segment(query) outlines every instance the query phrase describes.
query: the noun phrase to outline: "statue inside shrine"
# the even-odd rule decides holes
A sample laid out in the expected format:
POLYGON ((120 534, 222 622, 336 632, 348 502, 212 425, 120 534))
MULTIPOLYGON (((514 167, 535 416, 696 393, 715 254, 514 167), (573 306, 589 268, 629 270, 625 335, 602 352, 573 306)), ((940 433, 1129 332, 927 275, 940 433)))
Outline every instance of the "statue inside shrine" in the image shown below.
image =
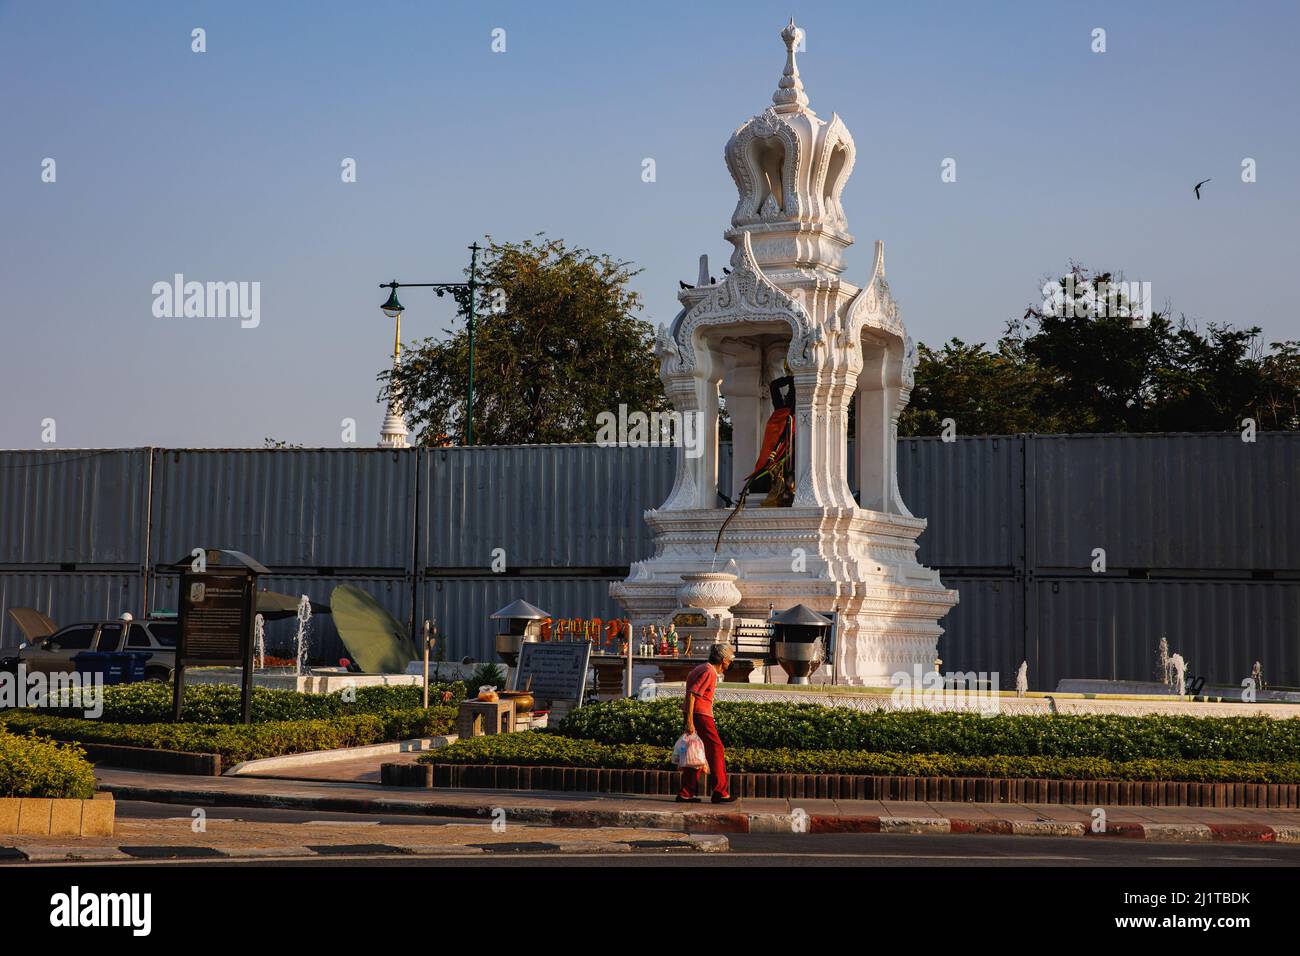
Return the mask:
POLYGON ((744 506, 750 491, 768 492, 760 507, 788 507, 793 503, 795 488, 793 456, 795 389, 793 378, 788 375, 772 381, 769 385, 773 411, 766 424, 761 451, 753 470, 746 478, 732 512, 720 528, 715 545, 716 552, 727 525, 744 506))

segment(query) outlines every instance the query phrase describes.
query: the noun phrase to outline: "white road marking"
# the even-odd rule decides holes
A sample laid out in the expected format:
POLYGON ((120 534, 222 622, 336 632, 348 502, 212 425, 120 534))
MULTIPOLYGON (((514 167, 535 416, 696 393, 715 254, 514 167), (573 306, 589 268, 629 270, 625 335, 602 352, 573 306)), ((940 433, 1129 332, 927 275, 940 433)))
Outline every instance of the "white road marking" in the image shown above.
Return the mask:
POLYGON ((381 825, 379 821, 341 821, 319 820, 307 820, 298 825, 334 826, 343 827, 362 827, 377 826, 381 825))

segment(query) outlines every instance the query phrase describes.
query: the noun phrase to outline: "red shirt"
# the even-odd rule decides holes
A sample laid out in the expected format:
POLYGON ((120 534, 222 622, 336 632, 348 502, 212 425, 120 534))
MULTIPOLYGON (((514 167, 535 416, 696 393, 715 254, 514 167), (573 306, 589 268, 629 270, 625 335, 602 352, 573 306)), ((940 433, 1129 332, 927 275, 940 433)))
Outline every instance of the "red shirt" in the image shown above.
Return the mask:
POLYGON ((694 714, 702 716, 713 717, 712 706, 717 680, 717 672, 711 664, 704 663, 693 669, 687 677, 686 686, 687 693, 695 697, 694 714))

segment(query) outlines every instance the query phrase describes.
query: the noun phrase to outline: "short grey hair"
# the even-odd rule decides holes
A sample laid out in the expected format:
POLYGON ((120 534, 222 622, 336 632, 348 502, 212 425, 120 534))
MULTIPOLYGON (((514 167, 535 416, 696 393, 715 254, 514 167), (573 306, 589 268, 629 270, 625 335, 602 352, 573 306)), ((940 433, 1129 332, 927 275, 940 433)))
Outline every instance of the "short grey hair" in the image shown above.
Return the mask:
POLYGON ((711 646, 709 653, 709 662, 714 664, 729 663, 735 656, 735 650, 729 643, 716 643, 711 646))

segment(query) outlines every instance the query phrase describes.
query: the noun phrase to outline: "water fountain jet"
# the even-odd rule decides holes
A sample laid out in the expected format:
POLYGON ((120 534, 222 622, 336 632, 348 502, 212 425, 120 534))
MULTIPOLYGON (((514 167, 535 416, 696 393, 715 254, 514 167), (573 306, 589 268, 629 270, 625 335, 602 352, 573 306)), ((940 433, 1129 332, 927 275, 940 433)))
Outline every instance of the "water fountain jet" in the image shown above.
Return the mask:
POLYGON ((265 643, 265 622, 262 614, 258 612, 255 616, 254 625, 254 669, 264 669, 266 656, 265 643))
POLYGON ((295 639, 295 675, 303 676, 306 666, 308 646, 308 628, 312 612, 310 600, 304 593, 300 599, 297 611, 297 618, 298 624, 295 639))

